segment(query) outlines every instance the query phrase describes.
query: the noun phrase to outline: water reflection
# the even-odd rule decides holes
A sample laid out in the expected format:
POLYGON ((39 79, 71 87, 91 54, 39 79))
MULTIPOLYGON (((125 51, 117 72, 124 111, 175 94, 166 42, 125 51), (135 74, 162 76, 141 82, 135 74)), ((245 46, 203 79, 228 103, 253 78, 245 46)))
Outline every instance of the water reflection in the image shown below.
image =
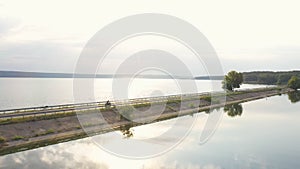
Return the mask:
POLYGON ((229 105, 226 105, 224 108, 224 112, 227 113, 228 116, 233 117, 237 116, 241 116, 243 112, 243 108, 241 104, 233 104, 229 105))
POLYGON ((221 107, 214 107, 216 108, 212 108, 208 110, 205 110, 206 115, 207 114, 211 114, 209 113, 216 111, 220 111, 221 109, 221 107))
POLYGON ((134 130, 130 127, 132 126, 126 126, 120 129, 120 130, 124 137, 125 138, 129 138, 133 137, 133 132, 134 130))
MULTIPOLYGON (((0 169, 33 168, 75 168, 82 169, 97 168, 104 169, 108 168, 113 169, 125 168, 136 169, 152 169, 156 168, 177 169, 222 169, 220 168, 233 169, 239 168, 246 169, 280 169, 299 168, 300 138, 299 132, 300 126, 299 120, 300 116, 299 112, 300 104, 287 104, 289 101, 286 96, 277 96, 258 100, 241 104, 229 105, 224 108, 221 108, 220 112, 228 114, 230 116, 224 116, 217 131, 211 140, 203 145, 199 145, 199 132, 202 129, 208 115, 201 113, 194 114, 194 117, 188 116, 180 117, 180 120, 191 118, 197 118, 196 124, 190 133, 178 147, 163 155, 155 158, 142 160, 130 160, 115 156, 100 149, 88 139, 78 140, 13 154, 0 157, 0 169), (231 118, 231 116, 242 116, 239 118, 231 118)), ((174 121, 171 119, 166 121, 136 127, 132 126, 124 127, 121 132, 126 136, 138 138, 156 134, 168 126, 174 121)), ((149 142, 144 148, 153 149, 171 140, 160 140, 156 142, 149 142)), ((122 135, 118 140, 107 140, 106 144, 114 143, 116 147, 122 149, 125 147, 119 146, 121 142, 127 142, 133 139, 122 139, 122 135)), ((178 132, 186 127, 184 123, 181 125, 176 125, 177 129, 174 135, 176 136, 178 132)), ((294 93, 288 99, 296 101, 300 96, 294 93)), ((137 148, 131 151, 141 151, 137 148)))
POLYGON ((292 92, 288 93, 288 97, 291 103, 296 103, 300 101, 300 91, 294 91, 296 92, 292 92))
MULTIPOLYGON (((243 112, 243 108, 241 103, 235 103, 237 104, 232 104, 224 106, 223 110, 225 114, 226 112, 228 116, 233 117, 237 116, 241 116, 243 112)), ((205 113, 208 114, 215 111, 221 111, 221 107, 216 107, 218 108, 213 108, 209 110, 206 110, 205 113)))
POLYGON ((6 156, 5 160, 0 160, 0 169, 34 169, 36 168, 51 169, 55 168, 58 169, 76 168, 81 169, 97 169, 95 168, 104 169, 110 168, 105 164, 98 161, 92 159, 84 154, 77 154, 73 152, 69 152, 59 146, 55 146, 50 148, 42 148, 38 151, 34 150, 35 151, 28 151, 14 154, 6 156))

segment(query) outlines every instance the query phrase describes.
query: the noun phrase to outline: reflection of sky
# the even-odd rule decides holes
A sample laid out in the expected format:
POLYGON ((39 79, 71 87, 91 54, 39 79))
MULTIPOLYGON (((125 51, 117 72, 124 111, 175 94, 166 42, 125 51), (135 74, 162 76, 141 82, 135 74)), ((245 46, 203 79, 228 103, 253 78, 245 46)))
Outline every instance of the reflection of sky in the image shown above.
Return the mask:
MULTIPOLYGON (((88 139, 69 142, 5 156, 0 158, 0 168, 102 168, 142 168, 146 169, 150 168, 179 169, 183 168, 194 169, 202 169, 241 168, 245 169, 256 168, 270 168, 274 169, 291 168, 299 168, 300 140, 299 132, 300 124, 298 111, 300 107, 300 103, 292 104, 287 100, 287 96, 275 97, 244 103, 242 116, 231 117, 225 116, 221 122, 219 127, 212 139, 202 146, 198 144, 201 130, 207 116, 199 113, 196 124, 187 138, 174 149, 160 156, 154 158, 142 160, 137 160, 123 159, 102 151, 88 139)), ((148 134, 154 131, 167 130, 169 126, 174 124, 174 120, 133 128, 134 134, 134 138, 145 138, 148 134)), ((153 142, 147 142, 148 148, 154 147, 161 144, 153 142)), ((128 141, 123 139, 114 140, 115 144, 128 141)), ((178 125, 175 130, 180 130, 186 126, 178 125)), ((187 116, 181 119, 183 120, 195 117, 187 116)), ((146 147, 135 147, 141 150, 146 147)), ((159 132, 149 136, 157 136, 159 132)))
MULTIPOLYGON (((21 78, 0 78, 0 109, 19 108, 35 106, 55 105, 72 103, 74 102, 73 89, 73 79, 57 78, 59 79, 21 78)), ((195 82, 199 93, 204 92, 218 90, 216 91, 221 91, 221 81, 199 80, 194 81, 190 80, 154 79, 134 79, 130 85, 128 92, 129 98, 133 98, 151 96, 158 90, 161 92, 161 95, 170 95, 182 93, 184 92, 176 85, 177 81, 186 86, 195 82), (215 85, 215 88, 211 87, 215 85)), ((112 79, 95 79, 94 84, 94 96, 82 96, 84 100, 78 102, 101 101, 111 99, 115 97, 112 93, 112 79)), ((243 84, 240 88, 251 88, 260 87, 263 85, 251 85, 243 84)), ((185 88, 186 93, 196 93, 192 88, 190 90, 185 88)))
MULTIPOLYGON (((77 102, 103 101, 114 98, 117 99, 118 94, 112 94, 112 86, 113 80, 107 78, 99 79, 95 79, 94 84, 94 95, 87 95, 81 96, 81 100, 74 100, 73 91, 73 79, 57 78, 59 79, 21 78, 0 78, 0 109, 18 108, 51 105, 65 104, 77 102)), ((190 84, 196 83, 198 92, 204 92, 216 90, 221 90, 221 81, 199 80, 193 81, 195 80, 151 79, 133 79, 133 80, 129 87, 128 92, 129 98, 146 97, 152 96, 159 90, 162 95, 172 95, 182 93, 195 93, 196 91, 191 88, 185 88, 185 90, 181 90, 176 84, 177 82, 186 86, 190 84), (213 84, 217 88, 212 88, 213 84)), ((126 89, 127 89, 127 86, 121 86, 126 89)), ((80 80, 86 80, 85 78, 80 80)))

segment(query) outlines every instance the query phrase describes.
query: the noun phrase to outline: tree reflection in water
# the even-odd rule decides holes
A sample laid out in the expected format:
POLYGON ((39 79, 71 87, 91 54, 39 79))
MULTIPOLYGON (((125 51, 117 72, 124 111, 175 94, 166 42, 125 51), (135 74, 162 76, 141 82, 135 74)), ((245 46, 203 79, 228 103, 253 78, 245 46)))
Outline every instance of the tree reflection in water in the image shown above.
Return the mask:
MULTIPOLYGON (((226 115, 233 117, 237 116, 241 116, 243 111, 243 109, 242 104, 229 104, 231 105, 226 105, 224 108, 224 112, 228 114, 226 115)), ((134 136, 134 130, 131 128, 134 126, 128 125, 120 128, 120 132, 123 134, 124 138, 130 138, 134 136)), ((220 107, 216 107, 209 110, 207 110, 204 112, 208 114, 214 111, 220 111, 220 107)), ((191 115, 193 115, 192 113, 191 115)))
POLYGON ((243 111, 243 108, 241 104, 232 104, 230 105, 226 105, 224 108, 224 112, 226 112, 228 116, 234 117, 238 115, 239 116, 241 116, 243 111))
POLYGON ((129 138, 133 137, 133 129, 131 129, 131 126, 125 126, 120 129, 120 130, 124 137, 125 138, 129 138))
POLYGON ((296 103, 300 101, 300 91, 293 91, 295 92, 290 92, 288 93, 288 97, 291 103, 296 103))
POLYGON ((209 114, 214 111, 220 111, 221 107, 216 107, 214 108, 213 108, 206 110, 205 111, 206 114, 209 114))

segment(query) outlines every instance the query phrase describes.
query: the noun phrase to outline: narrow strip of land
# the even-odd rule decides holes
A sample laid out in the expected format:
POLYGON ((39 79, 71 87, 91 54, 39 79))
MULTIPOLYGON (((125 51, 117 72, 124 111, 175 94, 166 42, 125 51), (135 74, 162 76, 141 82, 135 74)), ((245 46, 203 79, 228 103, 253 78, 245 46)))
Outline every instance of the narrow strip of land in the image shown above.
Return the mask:
POLYGON ((34 148, 80 138, 88 136, 86 135, 103 133, 115 130, 125 130, 131 127, 155 122, 180 116, 193 114, 230 104, 245 102, 258 99, 286 93, 293 90, 281 87, 272 87, 270 88, 263 88, 224 93, 220 92, 214 93, 205 93, 165 96, 161 97, 143 98, 111 102, 111 106, 105 106, 105 102, 99 102, 41 107, 7 110, 0 111, 0 155, 2 155, 34 148), (131 110, 133 106, 135 110, 131 110))

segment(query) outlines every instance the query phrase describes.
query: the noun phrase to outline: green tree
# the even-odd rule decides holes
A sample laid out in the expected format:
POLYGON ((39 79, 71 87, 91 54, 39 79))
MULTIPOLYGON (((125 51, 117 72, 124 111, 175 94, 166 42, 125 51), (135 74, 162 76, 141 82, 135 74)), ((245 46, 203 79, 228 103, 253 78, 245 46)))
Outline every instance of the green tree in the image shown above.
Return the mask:
POLYGON ((286 83, 290 80, 288 79, 291 79, 291 75, 287 74, 280 74, 278 77, 277 85, 283 85, 288 84, 286 83))
POLYGON ((232 105, 227 105, 224 107, 224 111, 226 112, 228 116, 234 117, 237 116, 241 116, 243 111, 242 105, 240 104, 230 104, 232 105))
POLYGON ((288 82, 288 87, 293 89, 296 90, 300 88, 300 79, 298 77, 294 76, 292 76, 292 77, 288 82))
POLYGON ((292 103, 296 103, 300 101, 300 91, 293 91, 295 92, 290 92, 288 93, 288 97, 291 102, 292 103))
POLYGON ((274 74, 260 74, 258 77, 258 82, 261 84, 265 84, 269 85, 276 84, 278 80, 277 79, 274 74))
POLYGON ((228 90, 233 91, 235 87, 236 88, 240 88, 240 84, 241 85, 243 81, 243 77, 242 73, 239 73, 235 71, 230 71, 226 76, 225 74, 224 80, 222 82, 222 88, 228 90))

